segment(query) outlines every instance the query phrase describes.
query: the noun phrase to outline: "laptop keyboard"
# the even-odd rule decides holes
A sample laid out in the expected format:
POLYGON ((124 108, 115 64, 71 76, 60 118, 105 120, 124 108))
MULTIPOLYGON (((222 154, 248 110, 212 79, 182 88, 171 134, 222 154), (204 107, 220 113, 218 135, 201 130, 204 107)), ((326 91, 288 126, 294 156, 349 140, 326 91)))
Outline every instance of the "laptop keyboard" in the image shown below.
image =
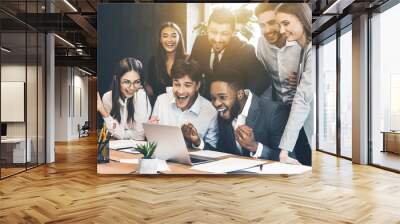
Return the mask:
POLYGON ((210 162, 210 160, 204 159, 202 159, 190 157, 191 163, 193 164, 197 164, 201 163, 210 162))

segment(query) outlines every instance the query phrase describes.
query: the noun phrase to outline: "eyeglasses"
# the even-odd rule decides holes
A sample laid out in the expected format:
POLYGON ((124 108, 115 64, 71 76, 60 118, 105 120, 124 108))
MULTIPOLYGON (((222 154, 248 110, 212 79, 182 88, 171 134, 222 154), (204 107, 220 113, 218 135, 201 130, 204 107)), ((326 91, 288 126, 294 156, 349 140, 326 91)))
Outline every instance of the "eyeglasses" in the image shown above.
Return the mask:
POLYGON ((132 85, 136 86, 140 88, 142 87, 141 82, 141 81, 142 80, 138 79, 134 81, 129 80, 125 79, 123 80, 122 80, 121 84, 125 86, 126 88, 130 88, 132 85))

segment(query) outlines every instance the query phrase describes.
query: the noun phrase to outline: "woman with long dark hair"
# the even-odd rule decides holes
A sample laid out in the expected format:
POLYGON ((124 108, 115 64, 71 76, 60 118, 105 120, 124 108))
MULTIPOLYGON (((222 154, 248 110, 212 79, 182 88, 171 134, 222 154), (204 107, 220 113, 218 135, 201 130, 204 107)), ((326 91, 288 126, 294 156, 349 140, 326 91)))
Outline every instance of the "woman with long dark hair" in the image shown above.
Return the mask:
POLYGON ((144 133, 142 123, 147 122, 148 119, 151 113, 151 107, 146 93, 143 87, 143 80, 142 63, 138 60, 134 58, 123 58, 117 65, 114 72, 111 90, 105 93, 101 100, 99 92, 97 98, 97 109, 102 116, 106 124, 108 130, 114 139, 127 139, 144 140, 144 133))
POLYGON ((285 35, 287 41, 295 41, 302 47, 297 75, 297 86, 295 95, 292 104, 289 117, 280 144, 281 151, 280 158, 281 162, 297 163, 288 157, 288 152, 292 152, 296 144, 295 156, 302 164, 311 165, 311 143, 313 132, 313 107, 315 84, 315 79, 312 74, 311 61, 311 42, 312 38, 311 25, 311 10, 309 4, 291 4, 287 3, 279 6, 276 11, 276 19, 280 25, 280 32, 285 35), (297 141, 301 143, 297 147, 296 143, 297 141))
POLYGON ((177 59, 186 58, 185 51, 184 42, 181 30, 178 25, 172 22, 166 22, 160 27, 159 31, 158 46, 156 54, 149 59, 148 77, 147 80, 148 85, 146 87, 148 93, 151 97, 153 104, 158 96, 166 92, 166 87, 172 86, 171 73, 171 69, 174 63, 177 59))

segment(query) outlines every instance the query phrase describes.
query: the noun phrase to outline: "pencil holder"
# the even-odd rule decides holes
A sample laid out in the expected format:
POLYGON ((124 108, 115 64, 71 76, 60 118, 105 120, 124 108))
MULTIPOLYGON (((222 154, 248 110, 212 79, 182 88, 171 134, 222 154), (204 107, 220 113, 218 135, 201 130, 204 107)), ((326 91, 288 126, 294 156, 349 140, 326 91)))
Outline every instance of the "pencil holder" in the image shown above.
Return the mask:
POLYGON ((109 151, 109 141, 107 140, 108 141, 100 142, 98 144, 98 150, 97 159, 97 163, 108 163, 110 158, 109 151))

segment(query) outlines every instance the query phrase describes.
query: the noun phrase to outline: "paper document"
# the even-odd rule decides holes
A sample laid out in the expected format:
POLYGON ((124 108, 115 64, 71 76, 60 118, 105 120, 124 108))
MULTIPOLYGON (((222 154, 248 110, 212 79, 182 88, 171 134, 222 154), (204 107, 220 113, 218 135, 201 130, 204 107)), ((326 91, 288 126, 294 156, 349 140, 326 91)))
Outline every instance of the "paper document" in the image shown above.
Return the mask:
POLYGON ((137 159, 120 159, 120 163, 125 163, 134 164, 138 164, 139 160, 137 159))
POLYGON ((125 152, 133 154, 140 154, 140 152, 132 148, 128 148, 126 149, 122 149, 118 151, 123 152, 125 152))
POLYGON ((201 151, 190 152, 190 155, 203 157, 208 158, 218 158, 231 155, 231 154, 219 152, 218 151, 206 150, 199 150, 201 151))
POLYGON ((145 144, 146 142, 147 141, 143 141, 127 140, 111 140, 109 144, 109 147, 112 149, 116 149, 131 148, 135 147, 139 144, 145 144))
POLYGON ((205 172, 221 174, 225 173, 244 169, 260 165, 265 163, 265 161, 261 161, 248 159, 234 158, 226 158, 228 159, 224 159, 217 161, 201 164, 191 167, 191 169, 205 172))
POLYGON ((245 171, 252 172, 260 174, 286 174, 290 175, 295 174, 301 174, 312 170, 312 167, 308 166, 287 164, 278 162, 273 162, 275 163, 265 164, 263 165, 261 171, 260 167, 255 167, 247 169, 245 169, 245 171))

